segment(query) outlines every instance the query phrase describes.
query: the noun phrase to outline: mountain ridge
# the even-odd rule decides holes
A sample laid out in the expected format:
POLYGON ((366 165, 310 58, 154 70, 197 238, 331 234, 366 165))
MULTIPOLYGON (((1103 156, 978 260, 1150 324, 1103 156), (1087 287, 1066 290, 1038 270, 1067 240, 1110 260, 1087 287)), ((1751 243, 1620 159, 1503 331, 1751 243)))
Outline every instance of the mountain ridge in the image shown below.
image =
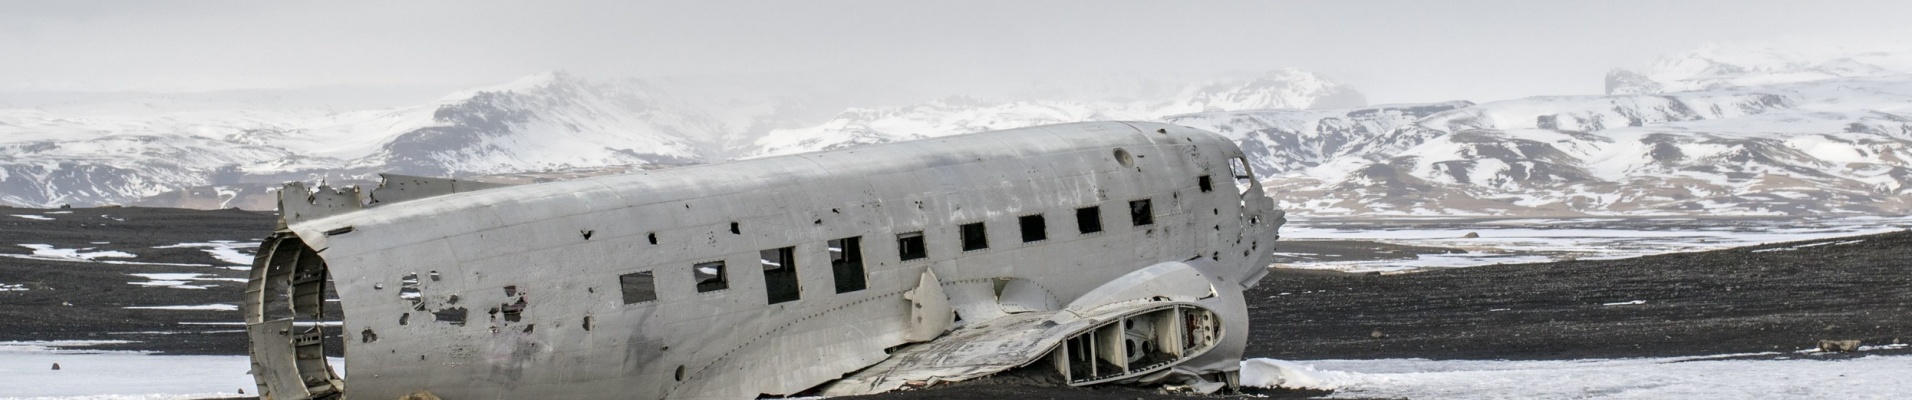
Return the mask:
MULTIPOLYGON (((342 184, 371 183, 380 172, 416 175, 467 177, 546 171, 614 170, 628 166, 663 166, 714 162, 736 157, 768 155, 764 139, 807 127, 830 126, 830 119, 815 119, 815 102, 801 96, 762 92, 740 87, 693 83, 665 78, 590 80, 559 71, 532 75, 504 84, 455 91, 426 103, 384 109, 344 111, 314 108, 282 109, 221 104, 207 110, 189 102, 102 107, 68 105, 54 109, 0 109, 0 204, 32 206, 127 204, 270 207, 269 195, 282 180, 325 181, 342 184)), ((962 127, 957 133, 1080 120, 1147 119, 1166 112, 1236 107, 1305 106, 1316 103, 1347 105, 1363 101, 1359 92, 1305 71, 1284 68, 1247 79, 1192 82, 1175 98, 1126 102, 1058 100, 989 101, 955 96, 913 106, 846 108, 836 118, 876 117, 906 110, 929 114, 972 113, 976 118, 944 122, 962 127)), ((872 130, 835 132, 783 150, 807 151, 910 139, 922 135, 872 130)))
POLYGON ((369 183, 378 172, 534 181, 822 150, 1045 124, 1113 120, 1163 121, 1215 131, 1237 142, 1274 199, 1299 215, 1872 215, 1912 213, 1912 52, 1854 45, 1806 51, 1779 45, 1721 45, 1665 56, 1644 73, 1615 69, 1606 75, 1608 94, 1534 97, 1479 103, 1465 101, 1369 105, 1358 91, 1310 72, 1287 68, 1235 79, 1199 80, 1168 88, 1153 82, 1115 82, 1103 88, 1048 90, 1051 95, 1004 99, 957 95, 898 105, 845 106, 830 114, 802 95, 759 93, 736 87, 701 86, 665 79, 588 80, 560 72, 533 75, 507 84, 458 91, 419 105, 349 112, 245 109, 227 114, 169 111, 146 117, 104 113, 68 115, 42 110, 0 110, 0 203, 37 206, 114 203, 271 208, 272 190, 285 180, 369 183))

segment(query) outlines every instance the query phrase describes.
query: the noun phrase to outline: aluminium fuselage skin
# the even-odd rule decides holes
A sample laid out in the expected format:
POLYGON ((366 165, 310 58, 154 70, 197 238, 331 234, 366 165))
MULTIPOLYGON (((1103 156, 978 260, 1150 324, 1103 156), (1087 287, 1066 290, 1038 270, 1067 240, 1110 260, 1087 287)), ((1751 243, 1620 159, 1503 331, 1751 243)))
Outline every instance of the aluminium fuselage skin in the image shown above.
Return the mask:
MULTIPOLYGON (((286 194, 285 228, 262 248, 247 303, 256 375, 266 396, 282 399, 344 394, 350 398, 394 398, 422 391, 444 398, 749 398, 800 393, 883 361, 898 347, 923 340, 907 294, 931 275, 944 292, 1000 290, 1005 281, 1020 280, 1039 288, 1058 308, 1124 275, 1158 263, 1200 259, 1225 281, 1251 287, 1264 274, 1283 215, 1247 172, 1241 149, 1221 135, 1174 125, 1133 122, 1093 122, 1005 130, 820 152, 429 196, 366 207, 286 194), (274 312, 313 294, 290 288, 314 267, 328 275, 342 312, 348 376, 319 383, 309 357, 273 355, 301 331, 289 321, 309 314, 274 312), (845 239, 854 238, 861 268, 842 268, 845 239), (840 273, 863 273, 861 288, 845 285, 840 273), (918 236, 922 258, 906 259, 913 241, 918 236), (1030 237, 1030 216, 1041 234, 1030 237)), ((1245 319, 1240 332, 1227 332, 1228 341, 1246 340, 1245 319)))

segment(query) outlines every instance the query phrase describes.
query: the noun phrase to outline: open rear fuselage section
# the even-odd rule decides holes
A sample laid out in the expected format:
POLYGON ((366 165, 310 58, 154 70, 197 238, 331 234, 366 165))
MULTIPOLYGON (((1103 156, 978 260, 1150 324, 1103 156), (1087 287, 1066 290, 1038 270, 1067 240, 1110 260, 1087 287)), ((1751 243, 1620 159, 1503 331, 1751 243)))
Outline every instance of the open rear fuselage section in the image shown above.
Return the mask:
MULTIPOLYGON (((1161 123, 1097 122, 1036 127, 522 186, 460 189, 448 181, 388 182, 366 202, 353 190, 287 188, 281 203, 286 226, 262 247, 246 302, 255 373, 264 395, 280 399, 317 397, 392 398, 423 391, 445 398, 746 398, 803 393, 886 360, 909 345, 1018 313, 1092 313, 1068 308, 1109 283, 1157 263, 1193 261, 1214 281, 1250 287, 1264 274, 1282 216, 1252 177, 1237 145, 1214 133, 1161 123), (342 310, 347 376, 339 377, 317 357, 312 325, 295 323, 334 305, 342 310), (316 297, 328 283, 339 297, 335 304, 316 297)), ((1033 347, 1076 383, 1096 383, 1217 348, 1238 350, 1246 335, 1245 314, 1188 298, 1140 295, 1097 302, 1162 301, 1110 314, 1115 322, 1082 322, 1079 332, 1033 347)))

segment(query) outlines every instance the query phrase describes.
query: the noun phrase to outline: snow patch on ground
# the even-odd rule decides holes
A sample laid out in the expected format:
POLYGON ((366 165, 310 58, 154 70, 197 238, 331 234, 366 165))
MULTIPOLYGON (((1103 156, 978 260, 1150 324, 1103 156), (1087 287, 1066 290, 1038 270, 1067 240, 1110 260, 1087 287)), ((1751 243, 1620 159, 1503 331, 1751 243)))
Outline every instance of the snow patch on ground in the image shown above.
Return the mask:
POLYGON ((96 248, 62 249, 46 244, 20 244, 19 246, 34 250, 31 256, 40 258, 76 261, 92 261, 99 258, 133 258, 137 255, 120 251, 108 250, 95 251, 96 248))
POLYGON ((1879 345, 1874 345, 1860 346, 1857 350, 1862 352, 1866 351, 1889 350, 1899 350, 1907 348, 1909 344, 1899 343, 1893 343, 1895 344, 1879 345))
POLYGON ((226 333, 242 333, 247 331, 243 329, 228 329, 224 330, 191 330, 145 331, 106 332, 110 335, 166 335, 189 334, 203 334, 226 333))
POLYGON ((33 249, 32 253, 26 254, 0 253, 0 257, 4 257, 46 261, 83 262, 126 265, 188 266, 193 267, 210 267, 210 264, 170 263, 141 262, 117 260, 109 260, 105 258, 136 258, 135 254, 114 250, 99 250, 93 247, 70 249, 59 248, 48 244, 19 244, 18 246, 33 249))
POLYGON ((1550 257, 1538 255, 1521 255, 1496 252, 1476 252, 1455 254, 1418 254, 1416 259, 1408 260, 1315 261, 1307 261, 1285 264, 1284 267, 1311 269, 1330 269, 1353 273, 1383 272, 1381 273, 1408 272, 1425 268, 1471 267, 1484 265, 1537 263, 1553 261, 1550 257))
MULTIPOLYGON (((1340 261, 1309 258, 1276 264, 1280 268, 1321 269, 1360 273, 1371 272, 1406 272, 1425 268, 1466 267, 1499 264, 1535 263, 1575 259, 1592 260, 1625 258, 1668 253, 1704 251, 1764 244, 1882 233, 1912 228, 1912 217, 1853 217, 1849 218, 1732 220, 1714 223, 1663 218, 1641 219, 1584 218, 1463 220, 1450 218, 1397 218, 1381 220, 1295 219, 1281 229, 1282 241, 1331 240, 1362 240, 1401 245, 1453 248, 1468 251, 1455 254, 1419 254, 1416 259, 1340 261), (1463 237, 1474 232, 1480 237, 1463 237)), ((1850 245, 1861 241, 1848 240, 1757 251, 1779 251, 1823 245, 1850 245)))
POLYGON ((97 353, 102 351, 90 350, 75 350, 66 348, 73 347, 84 347, 114 344, 125 344, 134 342, 123 340, 37 340, 35 341, 0 341, 0 354, 35 353, 97 353))
POLYGON ((1860 243, 1864 242, 1863 238, 1858 240, 1854 240, 1831 242, 1826 242, 1805 244, 1796 246, 1792 246, 1780 248, 1773 248, 1753 250, 1750 252, 1759 253, 1764 252, 1787 251, 1791 251, 1803 248, 1831 245, 1847 245, 1860 243))
POLYGON ((157 287, 168 287, 182 289, 204 289, 215 286, 217 284, 202 284, 197 282, 204 281, 246 282, 246 279, 234 278, 206 277, 206 274, 196 273, 140 273, 128 275, 141 277, 149 280, 142 282, 129 282, 129 284, 142 286, 157 287))
MULTIPOLYGON (((124 343, 128 341, 29 341, 25 342, 0 342, 0 399, 190 399, 236 397, 241 389, 254 394, 256 383, 248 373, 250 362, 247 356, 163 356, 127 351, 105 351, 65 348, 124 343), (60 371, 50 368, 55 363, 60 364, 60 371)), ((341 375, 345 372, 343 359, 329 358, 330 364, 341 375)))
POLYGON ((195 400, 229 398, 240 396, 231 392, 210 392, 206 393, 172 394, 107 395, 54 396, 22 397, 10 397, 0 398, 0 400, 195 400))
POLYGON ((157 249, 188 248, 198 248, 221 261, 232 264, 250 266, 254 258, 253 254, 241 251, 238 249, 257 248, 261 244, 257 242, 241 242, 226 240, 216 240, 208 242, 186 243, 153 247, 157 249))
POLYGON ((162 306, 130 306, 122 308, 129 309, 171 310, 190 311, 236 311, 239 306, 231 304, 206 304, 204 305, 184 305, 162 306))
POLYGON ((1350 373, 1337 371, 1317 371, 1313 365, 1304 365, 1287 361, 1263 358, 1254 358, 1241 361, 1240 384, 1246 386, 1268 388, 1278 388, 1324 390, 1333 390, 1339 387, 1333 382, 1351 380, 1350 373))
POLYGON ((1284 361, 1267 359, 1243 360, 1241 381, 1244 385, 1335 390, 1329 398, 1506 399, 1667 398, 1902 398, 1912 395, 1912 381, 1903 379, 1904 371, 1912 370, 1912 356, 1874 356, 1837 360, 1791 359, 1743 359, 1750 355, 1695 357, 1521 361, 1431 360, 1413 359, 1284 361))
MULTIPOLYGON (((343 326, 341 321, 295 321, 292 326, 299 327, 310 327, 315 326, 334 327, 343 326)), ((243 326, 247 324, 242 321, 237 321, 233 322, 178 322, 175 324, 182 325, 205 326, 243 326)))
POLYGON ((11 216, 27 219, 45 221, 51 221, 56 219, 39 215, 23 214, 11 214, 11 216))
POLYGON ((30 290, 22 284, 12 284, 0 283, 0 292, 11 291, 23 291, 30 290))

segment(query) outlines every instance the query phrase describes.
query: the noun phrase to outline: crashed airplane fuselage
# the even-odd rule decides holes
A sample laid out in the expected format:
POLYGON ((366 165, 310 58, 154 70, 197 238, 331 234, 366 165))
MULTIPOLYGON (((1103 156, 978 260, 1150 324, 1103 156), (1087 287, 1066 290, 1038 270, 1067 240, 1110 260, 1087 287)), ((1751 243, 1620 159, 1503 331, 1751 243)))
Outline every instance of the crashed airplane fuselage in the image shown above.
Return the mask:
POLYGON ((453 180, 390 176, 372 193, 288 184, 281 200, 283 227, 260 248, 245 301, 253 366, 262 399, 393 398, 424 391, 443 398, 755 398, 763 395, 872 393, 915 384, 967 379, 1031 364, 1051 367, 1073 386, 1110 382, 1182 384, 1209 391, 1233 379, 1248 334, 1242 290, 1263 277, 1283 216, 1249 173, 1242 151, 1220 135, 1179 126, 1126 121, 1044 126, 592 178, 505 187, 453 180), (326 331, 343 336, 349 374, 339 377, 323 356, 326 331), (330 306, 343 312, 342 325, 310 323, 330 306))

